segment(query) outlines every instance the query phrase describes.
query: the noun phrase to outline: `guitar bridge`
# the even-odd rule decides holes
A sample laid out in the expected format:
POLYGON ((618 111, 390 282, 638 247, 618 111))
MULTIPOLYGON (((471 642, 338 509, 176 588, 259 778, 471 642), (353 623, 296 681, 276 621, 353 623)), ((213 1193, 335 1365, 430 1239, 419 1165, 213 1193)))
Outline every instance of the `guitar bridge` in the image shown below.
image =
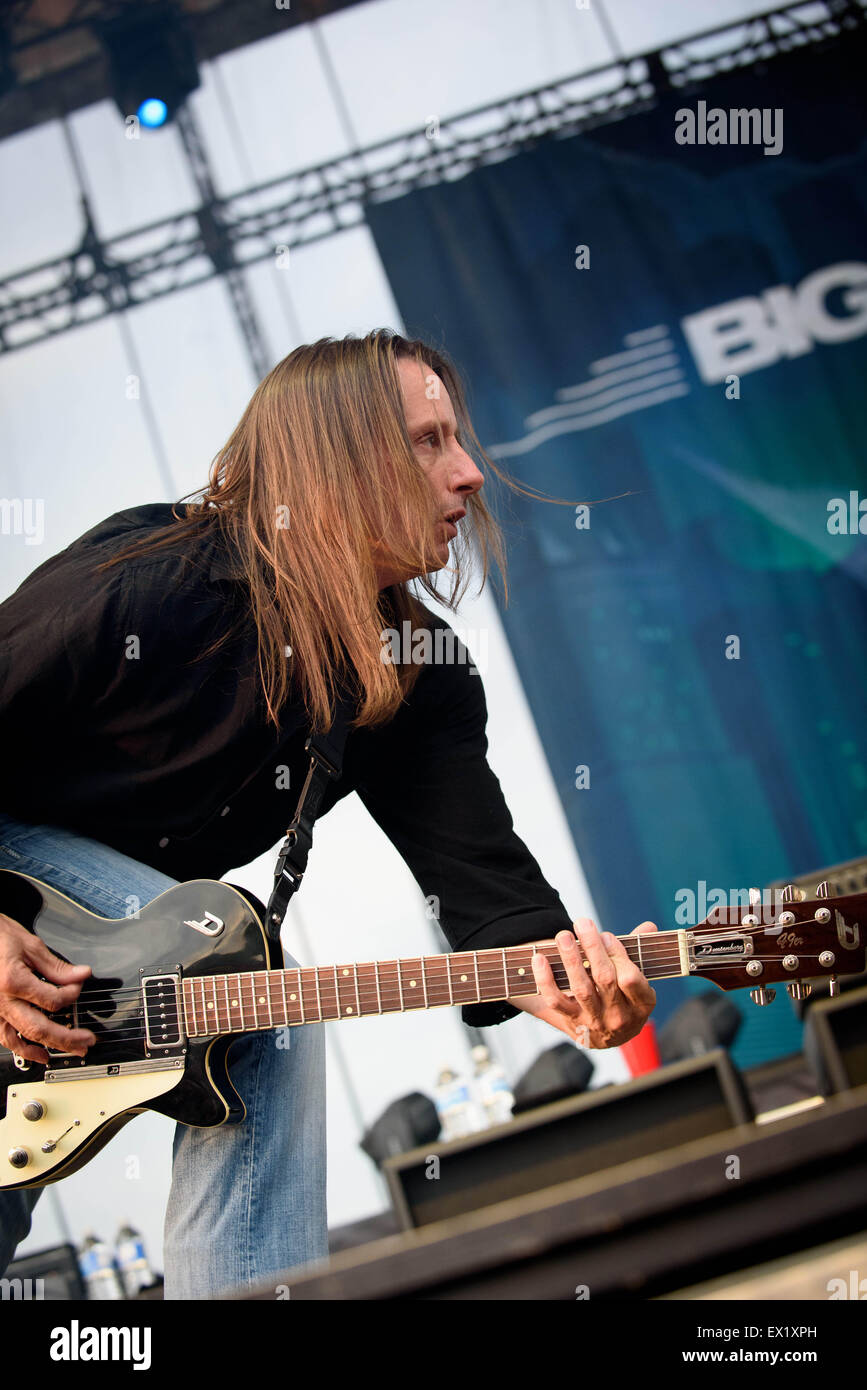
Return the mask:
POLYGON ((182 1025, 182 1015, 179 984, 180 975, 168 973, 143 977, 141 982, 145 1031, 145 1045, 148 1055, 155 1052, 167 1052, 185 1047, 186 1039, 182 1025))

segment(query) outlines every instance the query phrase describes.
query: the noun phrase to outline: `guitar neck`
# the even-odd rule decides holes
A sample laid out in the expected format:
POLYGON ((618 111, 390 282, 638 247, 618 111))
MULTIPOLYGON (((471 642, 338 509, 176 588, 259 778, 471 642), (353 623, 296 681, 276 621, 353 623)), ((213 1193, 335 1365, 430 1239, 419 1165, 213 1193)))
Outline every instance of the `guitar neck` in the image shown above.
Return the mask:
MULTIPOLYGON (((191 1037, 262 1030, 325 1021, 495 1001, 538 993, 531 961, 535 953, 545 954, 560 989, 569 989, 567 974, 555 944, 549 942, 442 955, 348 964, 189 977, 182 980, 186 1032, 191 1037)), ((676 977, 688 974, 683 930, 619 938, 631 959, 649 980, 676 977)))

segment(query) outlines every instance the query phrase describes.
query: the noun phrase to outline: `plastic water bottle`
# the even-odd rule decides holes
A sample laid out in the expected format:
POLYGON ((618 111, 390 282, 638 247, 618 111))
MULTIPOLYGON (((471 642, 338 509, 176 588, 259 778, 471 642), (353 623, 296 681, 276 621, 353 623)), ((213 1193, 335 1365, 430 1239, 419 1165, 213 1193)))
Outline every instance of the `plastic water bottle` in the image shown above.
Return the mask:
POLYGON ((79 1255, 79 1267, 87 1289, 87 1297, 92 1300, 121 1300, 125 1298, 124 1288, 110 1246, 93 1233, 88 1233, 85 1237, 79 1255))
POLYGON ((442 1128, 441 1140, 449 1141, 480 1130, 487 1126, 484 1116, 474 1099, 468 1080, 448 1068, 441 1070, 435 1092, 435 1101, 442 1128))
POLYGON ((116 1263, 128 1298, 134 1298, 141 1289, 153 1286, 155 1278, 147 1258, 141 1234, 127 1223, 118 1232, 116 1239, 116 1263))
POLYGON ((474 1080, 478 1098, 483 1108, 487 1124, 491 1126, 505 1123, 511 1119, 514 1097, 503 1069, 497 1062, 493 1060, 487 1046, 479 1045, 472 1048, 472 1054, 475 1065, 475 1075, 474 1080))

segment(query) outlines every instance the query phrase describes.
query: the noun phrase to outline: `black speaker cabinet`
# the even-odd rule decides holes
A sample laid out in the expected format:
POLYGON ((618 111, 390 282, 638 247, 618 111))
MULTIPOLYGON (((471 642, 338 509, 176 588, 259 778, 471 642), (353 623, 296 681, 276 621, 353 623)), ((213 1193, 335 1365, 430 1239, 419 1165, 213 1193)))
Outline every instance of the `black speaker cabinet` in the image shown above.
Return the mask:
POLYGON ((805 1052, 816 1072, 824 1095, 828 1095, 867 1085, 867 987, 837 997, 817 1002, 808 1009, 805 1024, 805 1052))
POLYGON ((540 1190, 752 1122, 754 1115, 744 1081, 724 1050, 717 1049, 700 1057, 672 1064, 623 1084, 611 1086, 531 1110, 505 1124, 449 1143, 433 1144, 387 1160, 383 1165, 396 1211, 404 1228, 419 1227, 540 1190))
POLYGON ((13 1260, 4 1272, 4 1297, 27 1300, 74 1301, 86 1299, 87 1293, 80 1271, 75 1246, 67 1243, 37 1251, 13 1260))

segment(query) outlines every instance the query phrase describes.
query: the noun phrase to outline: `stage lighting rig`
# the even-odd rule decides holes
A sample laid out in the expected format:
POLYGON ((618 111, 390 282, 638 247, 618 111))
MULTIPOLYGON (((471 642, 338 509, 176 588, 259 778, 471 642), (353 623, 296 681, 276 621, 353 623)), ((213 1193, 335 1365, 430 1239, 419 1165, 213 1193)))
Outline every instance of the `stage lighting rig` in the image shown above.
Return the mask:
POLYGON ((190 93, 199 86, 199 76, 194 46, 186 17, 175 4, 160 2, 131 8, 95 25, 108 57, 113 95, 123 118, 136 117, 140 125, 148 129, 157 128, 170 122, 190 93))

